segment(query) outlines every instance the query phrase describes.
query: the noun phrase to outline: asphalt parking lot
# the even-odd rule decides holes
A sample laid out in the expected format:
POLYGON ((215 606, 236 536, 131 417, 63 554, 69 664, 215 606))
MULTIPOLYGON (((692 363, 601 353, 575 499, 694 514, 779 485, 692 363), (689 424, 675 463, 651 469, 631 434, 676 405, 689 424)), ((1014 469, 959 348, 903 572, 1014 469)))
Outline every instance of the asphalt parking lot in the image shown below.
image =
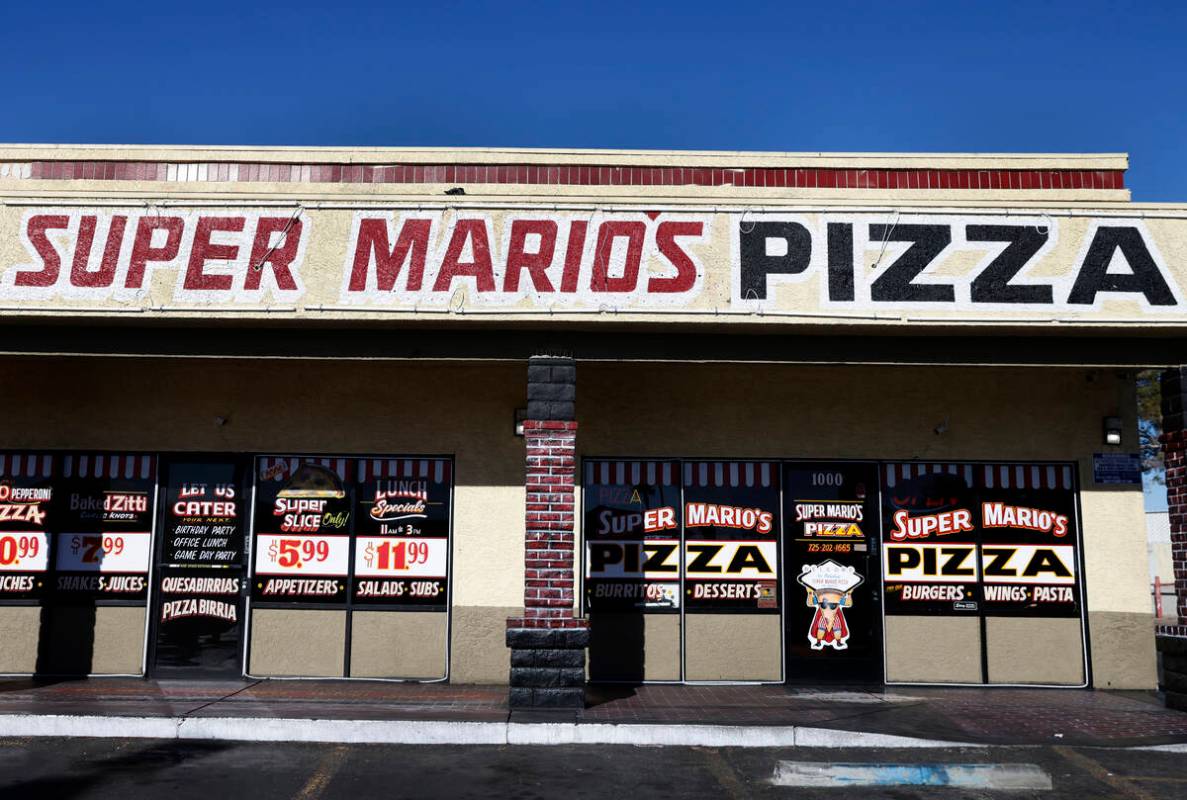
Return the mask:
POLYGON ((977 748, 942 750, 724 749, 685 747, 556 746, 550 747, 411 746, 32 738, 0 740, 0 796, 7 800, 22 798, 169 798, 175 800, 248 797, 306 800, 349 798, 537 798, 650 797, 803 798, 852 796, 858 792, 841 788, 792 788, 770 784, 777 763, 782 760, 915 765, 991 763, 1036 765, 1051 776, 1052 791, 1002 791, 946 787, 892 786, 860 789, 861 798, 976 797, 1175 798, 1187 797, 1187 754, 1071 747, 977 748))

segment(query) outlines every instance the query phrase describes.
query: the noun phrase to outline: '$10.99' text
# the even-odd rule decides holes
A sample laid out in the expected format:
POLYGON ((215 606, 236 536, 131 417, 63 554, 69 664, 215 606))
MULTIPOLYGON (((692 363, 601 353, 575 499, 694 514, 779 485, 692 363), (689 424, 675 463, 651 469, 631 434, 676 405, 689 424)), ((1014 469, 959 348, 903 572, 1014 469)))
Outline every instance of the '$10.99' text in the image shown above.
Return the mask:
POLYGON ((0 565, 6 566, 19 564, 22 560, 36 558, 41 549, 41 543, 39 537, 26 535, 8 535, 0 537, 0 565))

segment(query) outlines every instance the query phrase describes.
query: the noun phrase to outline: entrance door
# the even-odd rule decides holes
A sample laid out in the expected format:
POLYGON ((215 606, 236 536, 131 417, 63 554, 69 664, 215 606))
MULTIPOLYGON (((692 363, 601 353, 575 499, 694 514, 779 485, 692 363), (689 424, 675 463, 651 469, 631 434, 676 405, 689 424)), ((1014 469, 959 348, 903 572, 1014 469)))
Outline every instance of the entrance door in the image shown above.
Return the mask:
POLYGON ((883 680, 882 637, 880 603, 878 473, 876 464, 856 462, 804 462, 785 464, 783 481, 784 511, 783 563, 785 594, 784 632, 787 683, 879 685, 883 680))
POLYGON ((238 457, 179 456, 162 462, 160 529, 154 560, 152 652, 149 671, 153 677, 236 678, 242 675, 244 596, 246 591, 245 568, 245 531, 248 507, 246 462, 238 457))

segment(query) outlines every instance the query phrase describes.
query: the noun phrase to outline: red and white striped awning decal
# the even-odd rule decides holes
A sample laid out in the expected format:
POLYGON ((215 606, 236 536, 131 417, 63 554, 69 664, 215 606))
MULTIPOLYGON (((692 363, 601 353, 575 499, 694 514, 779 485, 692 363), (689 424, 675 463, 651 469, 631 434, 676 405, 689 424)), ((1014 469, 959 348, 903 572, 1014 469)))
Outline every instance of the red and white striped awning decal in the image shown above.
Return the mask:
POLYGON ((585 465, 585 485, 610 485, 653 486, 674 485, 678 471, 676 465, 670 461, 594 461, 586 460, 585 465))
POLYGON ((54 456, 50 454, 18 453, 6 453, 0 452, 0 477, 13 478, 21 477, 30 478, 53 478, 54 464, 54 456))
POLYGON ((933 463, 914 462, 906 463, 886 464, 884 470, 886 487, 891 488, 915 478, 931 473, 946 473, 963 478, 966 484, 970 486, 974 486, 975 472, 974 465, 954 463, 933 463))
POLYGON ((67 478, 112 479, 130 479, 150 480, 155 478, 156 470, 156 457, 148 454, 116 453, 74 453, 63 456, 62 475, 67 478))
POLYGON ((908 463, 889 463, 884 466, 884 480, 886 487, 892 489, 910 480, 927 474, 946 473, 962 478, 969 488, 983 488, 1060 489, 1071 490, 1073 486, 1073 474, 1071 465, 1033 464, 979 464, 957 463, 912 462, 908 463))
POLYGON ((372 458, 368 459, 355 459, 357 482, 362 483, 380 479, 424 479, 439 484, 448 484, 451 479, 451 462, 447 459, 387 458, 372 458))
POLYGON ((258 458, 259 469, 258 474, 260 479, 269 479, 278 480, 286 478, 292 475, 299 469, 301 464, 316 464, 336 473, 343 482, 348 480, 351 459, 343 457, 291 456, 268 456, 258 458))
POLYGON ((770 462, 708 461, 684 462, 684 486, 689 487, 769 487, 777 485, 777 471, 778 465, 770 462))
POLYGON ((1071 465, 1035 465, 1016 464, 1012 465, 983 465, 982 471, 983 488, 1063 489, 1068 490, 1073 489, 1073 478, 1071 465))

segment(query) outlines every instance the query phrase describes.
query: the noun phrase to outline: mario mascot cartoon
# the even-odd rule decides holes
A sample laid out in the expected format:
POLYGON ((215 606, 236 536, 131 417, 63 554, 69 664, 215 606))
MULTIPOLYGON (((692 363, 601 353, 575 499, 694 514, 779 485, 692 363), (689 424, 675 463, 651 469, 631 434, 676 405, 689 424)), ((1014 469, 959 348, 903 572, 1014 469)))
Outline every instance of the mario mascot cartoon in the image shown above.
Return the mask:
POLYGON ((808 632, 808 639, 813 650, 823 650, 827 645, 837 650, 847 649, 847 641, 850 635, 843 609, 852 605, 852 590, 864 581, 853 566, 843 566, 830 559, 815 565, 803 565, 797 580, 807 590, 807 606, 816 608, 808 632))

